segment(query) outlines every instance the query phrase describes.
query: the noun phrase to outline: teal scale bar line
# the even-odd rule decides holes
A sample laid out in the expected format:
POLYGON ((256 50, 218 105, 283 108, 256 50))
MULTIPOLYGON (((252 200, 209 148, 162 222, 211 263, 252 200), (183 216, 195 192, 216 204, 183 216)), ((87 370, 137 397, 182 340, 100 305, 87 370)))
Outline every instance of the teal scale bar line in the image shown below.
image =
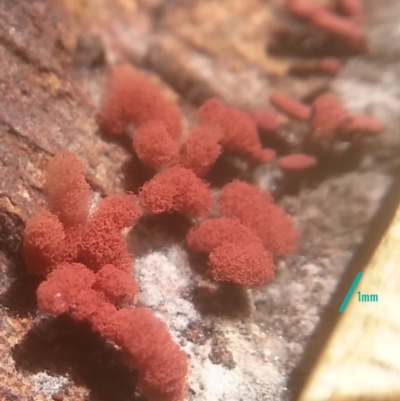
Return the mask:
POLYGON ((361 278, 362 274, 362 272, 358 272, 354 280, 351 285, 351 286, 344 299, 339 308, 339 312, 342 313, 347 305, 355 289, 361 278))

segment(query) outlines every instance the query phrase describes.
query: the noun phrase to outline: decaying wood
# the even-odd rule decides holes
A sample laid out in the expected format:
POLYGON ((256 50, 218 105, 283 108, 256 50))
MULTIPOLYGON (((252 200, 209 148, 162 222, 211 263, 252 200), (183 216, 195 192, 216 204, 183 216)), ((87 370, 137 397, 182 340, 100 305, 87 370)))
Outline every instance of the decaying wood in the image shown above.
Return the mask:
MULTIPOLYGON (((281 90, 299 99, 306 99, 328 87, 328 77, 299 78, 286 73, 296 64, 306 63, 293 57, 276 57, 266 54, 265 47, 274 30, 286 24, 286 17, 281 18, 282 1, 96 0, 85 1, 75 0, 0 0, 0 385, 0 400, 47 401, 52 393, 62 393, 71 401, 87 399, 106 401, 140 400, 131 375, 124 369, 117 353, 86 328, 74 325, 66 319, 41 319, 36 315, 35 294, 36 280, 26 275, 18 253, 25 221, 45 205, 42 192, 43 169, 49 158, 61 149, 67 148, 80 156, 85 165, 88 180, 94 191, 102 195, 131 188, 139 172, 131 155, 129 139, 111 140, 100 133, 96 123, 96 107, 107 80, 107 65, 129 61, 144 70, 146 75, 162 89, 164 94, 181 107, 186 126, 193 121, 194 107, 211 96, 218 96, 228 104, 246 108, 266 107, 270 89, 281 90), (66 376, 72 379, 66 383, 59 378, 66 376)), ((188 288, 179 301, 191 300, 203 317, 182 334, 182 341, 196 344, 200 350, 197 356, 199 360, 210 360, 217 366, 227 365, 227 369, 239 369, 249 358, 249 344, 255 347, 255 373, 260 372, 260 366, 270 373, 264 387, 257 374, 249 378, 253 399, 290 400, 290 393, 285 389, 287 377, 297 362, 302 349, 350 254, 361 241, 366 226, 387 186, 389 179, 386 173, 367 168, 364 172, 351 172, 343 178, 333 177, 316 189, 305 190, 298 198, 288 198, 285 204, 302 229, 303 243, 300 254, 280 263, 278 276, 270 286, 253 292, 250 298, 245 291, 220 289, 207 285, 188 288), (204 347, 208 340, 212 344, 211 351, 204 347), (238 304, 247 306, 237 312, 238 304), (257 357, 264 358, 262 367, 257 357)), ((194 371, 195 380, 191 382, 191 400, 201 400, 208 383, 201 382, 194 371)), ((142 231, 140 236, 146 250, 160 238, 142 231)), ((384 161, 392 160, 399 139, 382 152, 384 161)), ((317 0, 327 5, 329 0, 317 0)))

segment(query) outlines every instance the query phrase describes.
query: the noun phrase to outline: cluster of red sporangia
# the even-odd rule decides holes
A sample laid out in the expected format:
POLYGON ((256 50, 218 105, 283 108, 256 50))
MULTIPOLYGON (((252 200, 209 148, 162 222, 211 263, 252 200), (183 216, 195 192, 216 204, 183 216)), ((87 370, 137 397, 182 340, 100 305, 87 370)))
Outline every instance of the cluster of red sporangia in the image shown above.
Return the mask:
POLYGON ((122 134, 133 125, 132 146, 139 159, 158 173, 141 188, 139 195, 140 205, 145 214, 157 214, 165 212, 178 212, 197 221, 187 235, 187 244, 192 250, 209 253, 209 274, 216 280, 230 281, 248 287, 263 285, 272 277, 274 269, 273 257, 289 253, 297 247, 298 233, 292 221, 282 208, 274 204, 272 196, 267 192, 244 182, 234 181, 224 186, 213 199, 207 183, 203 179, 224 149, 256 163, 268 163, 275 157, 275 150, 261 147, 256 123, 245 111, 225 106, 217 98, 205 102, 198 110, 198 125, 191 130, 186 137, 181 139, 181 116, 175 106, 165 100, 160 91, 128 64, 112 68, 109 85, 101 106, 99 121, 103 129, 112 134, 122 134), (212 205, 214 210, 211 217, 212 205))
MULTIPOLYGON (((275 92, 270 95, 270 104, 291 119, 310 124, 308 134, 300 140, 300 147, 313 148, 317 153, 313 155, 303 154, 289 155, 278 158, 277 163, 282 170, 289 171, 301 171, 315 166, 318 162, 318 154, 321 149, 334 151, 339 143, 345 143, 354 148, 360 149, 368 138, 379 134, 382 130, 382 124, 373 116, 352 113, 343 106, 337 96, 327 92, 318 96, 308 105, 279 92, 275 92)), ((334 10, 305 0, 286 0, 285 9, 311 29, 318 29, 333 37, 339 38, 352 46, 355 52, 363 52, 366 48, 366 40, 361 26, 364 16, 364 12, 360 0, 337 0, 334 10)), ((279 120, 274 112, 270 110, 258 110, 250 113, 262 132, 270 135, 279 131, 279 120)), ((340 61, 333 57, 327 57, 320 60, 318 64, 319 70, 331 74, 336 74, 340 68, 340 61)))
MULTIPOLYGON (((364 12, 361 0, 336 0, 335 9, 331 9, 307 0, 286 0, 285 6, 287 11, 291 13, 296 17, 303 20, 312 27, 320 29, 325 32, 345 40, 355 51, 362 52, 366 50, 367 43, 361 25, 364 18, 364 12)), ((332 59, 328 59, 323 62, 320 68, 329 72, 336 72, 337 63, 332 59)))
POLYGON ((101 200, 93 214, 89 214, 91 195, 90 187, 85 180, 81 161, 72 153, 63 151, 50 160, 45 171, 46 179, 44 188, 49 209, 34 216, 26 224, 22 254, 26 262, 28 272, 45 278, 37 289, 38 308, 53 315, 68 314, 76 321, 88 323, 93 330, 120 347, 126 364, 131 368, 138 370, 138 385, 149 401, 179 401, 184 399, 187 391, 186 378, 188 366, 187 356, 172 339, 166 326, 146 307, 123 307, 132 302, 139 289, 132 272, 132 256, 128 252, 122 230, 135 224, 142 213, 136 196, 129 193, 107 197, 101 200))

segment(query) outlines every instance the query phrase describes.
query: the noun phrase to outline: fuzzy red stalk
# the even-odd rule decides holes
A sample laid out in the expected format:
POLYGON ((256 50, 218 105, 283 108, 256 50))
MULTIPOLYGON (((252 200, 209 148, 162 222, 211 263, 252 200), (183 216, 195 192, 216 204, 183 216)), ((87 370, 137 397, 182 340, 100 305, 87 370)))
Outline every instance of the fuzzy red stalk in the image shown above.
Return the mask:
POLYGON ((271 153, 269 149, 262 149, 255 122, 247 113, 241 110, 227 107, 217 99, 213 98, 205 102, 198 110, 198 117, 201 124, 213 125, 219 128, 222 133, 221 143, 226 150, 236 153, 252 161, 266 163, 271 160, 271 153))
POLYGON ((153 120, 142 124, 135 131, 133 137, 133 148, 140 160, 146 165, 155 169, 159 170, 163 167, 170 165, 177 161, 178 157, 178 149, 176 141, 171 136, 168 132, 163 122, 157 120, 153 120))
POLYGON ((341 67, 341 63, 340 62, 337 58, 333 57, 325 57, 319 61, 318 67, 320 71, 324 72, 328 74, 335 75, 338 73, 341 67))
POLYGON ((73 260, 77 255, 77 246, 74 248, 69 246, 67 242, 66 233, 62 224, 56 216, 49 212, 42 212, 33 217, 27 223, 24 232, 24 240, 21 252, 26 263, 28 273, 40 276, 45 276, 51 272, 60 262, 73 260))
POLYGON ((186 242, 190 248, 196 251, 208 253, 212 252, 217 247, 222 244, 228 243, 238 245, 242 245, 254 243, 261 243, 260 239, 255 231, 245 226, 237 219, 222 217, 220 218, 208 219, 196 225, 190 229, 186 236, 186 242))
POLYGON ((164 98, 160 90, 137 71, 129 65, 120 65, 111 69, 109 85, 102 99, 99 115, 99 123, 104 130, 112 134, 120 134, 124 132, 129 125, 134 124, 138 126, 146 122, 157 120, 161 121, 165 126, 172 138, 177 139, 180 135, 182 129, 182 125, 180 113, 176 106, 164 98))
POLYGON ((302 19, 309 19, 312 15, 314 13, 323 7, 321 6, 308 1, 302 0, 287 0, 285 3, 285 7, 287 11, 291 13, 295 16, 302 19))
POLYGON ((265 132, 270 133, 276 132, 278 129, 280 124, 277 116, 273 111, 269 110, 255 110, 251 112, 250 111, 250 116, 253 118, 257 125, 259 129, 260 129, 265 132))
POLYGON ((207 214, 211 206, 211 195, 205 182, 196 176, 193 171, 187 169, 182 167, 173 167, 157 175, 142 187, 139 195, 140 203, 146 213, 154 214, 177 211, 188 217, 203 216, 207 214))
POLYGON ((304 104, 291 98, 280 92, 275 92, 270 95, 270 101, 272 105, 290 117, 294 118, 301 121, 309 121, 311 114, 311 108, 304 104))
POLYGON ((227 218, 218 218, 205 221, 193 227, 187 234, 186 239, 189 247, 194 250, 209 253, 208 272, 214 280, 228 281, 248 287, 252 287, 259 286, 266 283, 272 277, 275 268, 273 260, 272 254, 264 249, 263 244, 256 232, 242 224, 237 219, 227 218))
POLYGON ((338 98, 333 94, 328 93, 318 96, 314 101, 312 107, 312 116, 311 120, 312 134, 314 138, 333 139, 341 126, 348 116, 349 114, 347 110, 343 106, 338 98))
POLYGON ((50 211, 57 215, 65 227, 83 225, 87 218, 91 194, 90 187, 85 179, 82 161, 69 151, 61 151, 48 161, 45 172, 45 183, 43 188, 50 211))
POLYGON ((225 185, 220 192, 218 202, 219 209, 222 215, 231 218, 237 218, 244 225, 254 230, 261 239, 265 249, 269 251, 275 256, 280 256, 289 253, 298 247, 299 234, 292 220, 282 208, 272 203, 270 194, 261 190, 260 188, 249 186, 247 190, 248 196, 242 197, 241 192, 244 182, 241 186, 236 182, 225 185))
POLYGON ((150 309, 143 307, 139 307, 132 309, 122 309, 117 312, 113 321, 118 329, 115 343, 121 347, 126 357, 127 365, 138 370, 138 377, 139 387, 149 401, 182 401, 187 395, 186 377, 188 370, 188 360, 186 355, 172 339, 165 324, 158 319, 150 309))
POLYGON ((342 12, 350 18, 356 23, 359 24, 363 21, 364 17, 364 9, 361 0, 338 0, 338 5, 341 12, 342 12))
POLYGON ((342 124, 340 128, 341 133, 343 136, 347 136, 351 134, 359 132, 371 135, 377 135, 381 133, 383 129, 381 122, 375 118, 376 117, 360 114, 355 115, 350 115, 342 124))
POLYGON ((180 149, 180 164, 181 166, 191 170, 199 177, 203 177, 209 170, 221 153, 222 149, 219 143, 222 135, 220 130, 214 126, 210 125, 202 125, 193 129, 186 138, 180 149))
POLYGON ((333 12, 325 9, 319 9, 311 15, 310 22, 313 25, 347 41, 358 51, 365 51, 366 43, 364 35, 359 25, 355 24, 352 20, 335 15, 333 12))
POLYGON ((215 248, 209 255, 209 268, 208 272, 215 281, 227 281, 236 283, 245 286, 249 288, 261 286, 270 280, 273 276, 275 267, 272 253, 266 251, 261 243, 239 244, 239 246, 235 244, 225 243, 215 248))
POLYGON ((137 293, 139 289, 136 281, 132 279, 132 273, 110 264, 103 266, 96 274, 96 280, 93 286, 95 290, 102 292, 111 303, 121 305, 132 300, 137 293))
POLYGON ((287 172, 294 172, 307 170, 316 166, 317 164, 317 159, 311 155, 299 153, 297 154, 293 154, 285 156, 279 158, 277 163, 279 167, 283 170, 287 172))
POLYGON ((141 213, 137 204, 136 196, 132 194, 125 194, 106 197, 100 201, 97 209, 91 218, 81 241, 79 257, 87 266, 96 271, 105 265, 112 264, 121 269, 131 270, 132 261, 132 257, 127 250, 124 238, 121 233, 122 229, 133 226, 135 224, 141 213))

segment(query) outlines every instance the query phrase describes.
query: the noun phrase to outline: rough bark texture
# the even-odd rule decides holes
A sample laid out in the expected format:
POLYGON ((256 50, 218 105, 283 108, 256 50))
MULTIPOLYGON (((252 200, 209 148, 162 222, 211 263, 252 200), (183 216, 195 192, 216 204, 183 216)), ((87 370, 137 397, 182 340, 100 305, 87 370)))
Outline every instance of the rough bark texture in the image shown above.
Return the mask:
MULTIPOLYGON (((316 61, 287 54, 274 57, 265 54, 265 45, 273 42, 276 31, 297 29, 296 23, 283 14, 281 1, 253 0, 196 1, 192 0, 92 0, 84 2, 77 0, 1 0, 0 6, 0 400, 49 400, 52 394, 63 393, 69 401, 94 400, 109 401, 140 400, 132 374, 125 369, 116 351, 87 329, 64 319, 43 318, 36 313, 35 295, 36 280, 26 275, 18 252, 25 220, 45 206, 42 192, 43 168, 51 155, 65 147, 78 154, 85 163, 88 179, 95 193, 102 195, 135 187, 143 178, 126 140, 109 140, 97 131, 96 107, 107 79, 107 65, 128 60, 144 70, 181 109, 187 124, 193 121, 194 108, 210 96, 218 96, 231 105, 247 108, 266 107, 270 91, 279 89, 304 100, 330 85, 352 111, 363 112, 372 109, 386 125, 385 133, 373 144, 360 166, 346 172, 338 166, 294 195, 282 196, 281 203, 294 217, 302 232, 302 247, 296 254, 280 262, 276 277, 268 286, 252 291, 208 282, 198 268, 202 261, 192 260, 184 250, 182 231, 176 222, 147 219, 128 238, 136 256, 137 278, 141 286, 141 302, 153 308, 168 324, 175 338, 191 356, 190 401, 266 400, 291 400, 296 392, 296 380, 289 380, 327 303, 356 248, 363 240, 367 227, 399 166, 400 137, 397 126, 400 119, 400 95, 397 87, 400 77, 397 23, 400 7, 396 0, 386 1, 384 7, 374 0, 365 1, 367 15, 366 30, 372 47, 369 55, 348 60, 339 76, 333 80, 320 76, 299 77, 288 73, 295 66, 306 67, 316 61)), ((251 174, 238 166, 240 174, 267 188, 275 168, 260 167, 251 174)))

